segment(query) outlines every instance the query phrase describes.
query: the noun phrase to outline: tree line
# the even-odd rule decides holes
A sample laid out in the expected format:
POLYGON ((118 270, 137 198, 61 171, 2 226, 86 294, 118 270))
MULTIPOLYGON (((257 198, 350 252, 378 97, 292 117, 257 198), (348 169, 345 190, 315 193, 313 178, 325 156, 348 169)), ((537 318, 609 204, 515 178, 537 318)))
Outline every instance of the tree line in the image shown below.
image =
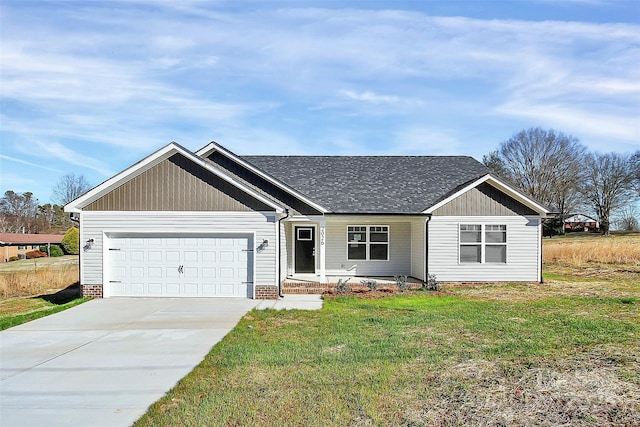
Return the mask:
POLYGON ((483 156, 483 163, 499 176, 514 184, 529 196, 557 212, 558 216, 555 220, 547 221, 545 225, 545 234, 550 235, 562 233, 564 229, 563 220, 572 214, 582 210, 596 216, 603 235, 609 235, 612 222, 612 214, 617 211, 620 215, 621 228, 637 229, 639 224, 634 205, 640 197, 640 149, 633 154, 589 152, 576 137, 557 131, 536 127, 520 131, 499 145, 498 149, 483 156))
POLYGON ((7 233, 13 233, 62 234, 71 227, 75 225, 64 211, 64 205, 88 191, 92 187, 83 175, 67 174, 60 178, 53 187, 52 198, 55 203, 39 204, 38 200, 31 192, 17 193, 8 189, 0 199, 0 232, 7 233))

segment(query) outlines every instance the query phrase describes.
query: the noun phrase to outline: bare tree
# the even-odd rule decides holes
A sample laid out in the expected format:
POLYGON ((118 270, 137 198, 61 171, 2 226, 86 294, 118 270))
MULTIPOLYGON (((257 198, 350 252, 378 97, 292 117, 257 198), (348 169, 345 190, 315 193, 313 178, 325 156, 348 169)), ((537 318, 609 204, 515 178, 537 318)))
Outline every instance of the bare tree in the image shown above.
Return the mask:
POLYGON ((623 208, 620 212, 616 221, 615 222, 617 229, 625 231, 637 231, 640 227, 640 223, 638 219, 640 216, 637 210, 634 205, 630 204, 623 208))
POLYGON ((53 188, 52 199, 61 205, 65 205, 91 189, 91 185, 83 175, 67 174, 60 178, 53 188))
POLYGON ((31 192, 19 193, 9 190, 8 189, 0 200, 0 224, 3 232, 22 232, 31 233, 37 231, 36 222, 38 211, 38 201, 31 192))
POLYGON ((605 154, 593 153, 588 156, 585 163, 586 169, 582 192, 598 216, 602 235, 610 235, 610 217, 613 210, 621 208, 631 203, 637 196, 633 189, 634 170, 632 165, 631 156, 617 153, 609 153, 605 154))
POLYGON ((553 209, 557 210, 564 217, 573 211, 581 202, 578 190, 586 149, 575 137, 553 130, 547 130, 537 127, 521 131, 514 135, 508 140, 501 143, 498 150, 491 153, 482 159, 485 164, 517 185, 528 195, 553 209))
POLYGON ((632 185, 636 192, 639 198, 640 196, 640 150, 634 153, 630 158, 630 164, 631 172, 633 180, 632 185))

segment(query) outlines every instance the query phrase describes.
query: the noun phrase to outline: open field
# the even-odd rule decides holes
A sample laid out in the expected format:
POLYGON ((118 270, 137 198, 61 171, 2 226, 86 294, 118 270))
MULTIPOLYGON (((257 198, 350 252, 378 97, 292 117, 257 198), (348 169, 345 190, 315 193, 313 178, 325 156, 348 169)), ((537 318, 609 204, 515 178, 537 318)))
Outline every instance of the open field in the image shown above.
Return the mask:
MULTIPOLYGON (((609 252, 637 243, 638 237, 629 236, 629 242, 600 251, 601 256, 578 261, 574 255, 557 255, 547 262, 548 280, 544 285, 496 284, 462 287, 449 286, 437 293, 410 292, 387 298, 328 297, 323 310, 316 312, 284 311, 251 312, 207 357, 164 398, 152 406, 136 425, 218 425, 239 426, 356 425, 442 426, 465 425, 557 425, 590 426, 640 425, 640 282, 635 258, 611 261, 609 252)), ((559 242, 572 239, 545 240, 545 250, 559 242)))
POLYGON ((54 258, 41 258, 34 260, 22 260, 4 264, 0 264, 0 330, 63 310, 86 300, 80 298, 80 288, 77 284, 79 271, 77 256, 66 256, 54 258))

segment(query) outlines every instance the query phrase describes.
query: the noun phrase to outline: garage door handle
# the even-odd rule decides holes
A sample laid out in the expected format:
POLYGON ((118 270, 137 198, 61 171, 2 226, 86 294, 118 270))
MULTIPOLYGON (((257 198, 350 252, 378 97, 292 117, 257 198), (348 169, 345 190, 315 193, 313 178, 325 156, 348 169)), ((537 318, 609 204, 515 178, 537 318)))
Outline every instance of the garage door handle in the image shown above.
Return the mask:
POLYGON ((111 280, 108 282, 113 283, 122 283, 121 281, 115 280, 111 280))
POLYGON ((178 271, 181 275, 183 272, 183 265, 180 265, 178 268, 178 271))

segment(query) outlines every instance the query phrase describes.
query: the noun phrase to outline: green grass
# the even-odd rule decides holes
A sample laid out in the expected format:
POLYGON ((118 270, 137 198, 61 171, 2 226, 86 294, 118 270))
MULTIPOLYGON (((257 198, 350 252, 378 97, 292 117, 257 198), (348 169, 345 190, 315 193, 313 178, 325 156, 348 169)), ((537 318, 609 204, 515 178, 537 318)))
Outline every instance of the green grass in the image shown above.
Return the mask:
POLYGON ((142 417, 136 425, 232 425, 242 426, 353 425, 572 424, 585 425, 630 424, 638 420, 640 384, 639 351, 640 305, 636 296, 593 296, 546 294, 529 299, 532 289, 525 286, 498 285, 484 288, 482 293, 458 289, 436 294, 415 293, 380 299, 337 298, 328 300, 321 311, 252 311, 209 354, 206 359, 142 417))
POLYGON ((68 302, 60 303, 51 302, 39 297, 33 297, 31 298, 18 298, 7 300, 0 302, 0 330, 4 330, 32 320, 50 315, 70 308, 88 300, 88 298, 80 298, 74 299, 68 302))

